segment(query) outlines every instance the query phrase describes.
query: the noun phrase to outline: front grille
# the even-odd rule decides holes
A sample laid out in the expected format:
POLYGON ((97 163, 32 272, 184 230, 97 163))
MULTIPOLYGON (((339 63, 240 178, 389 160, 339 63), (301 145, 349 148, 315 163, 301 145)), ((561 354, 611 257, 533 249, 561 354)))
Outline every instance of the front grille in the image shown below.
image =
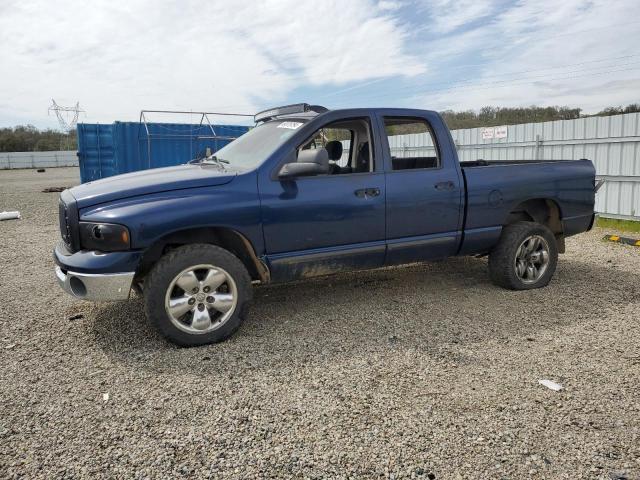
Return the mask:
POLYGON ((69 219, 69 210, 67 205, 61 198, 59 201, 59 220, 61 236, 63 241, 68 247, 72 247, 72 240, 71 229, 69 219))
POLYGON ((79 248, 79 240, 78 221, 79 223, 77 204, 75 199, 68 189, 61 193, 59 204, 59 220, 60 232, 62 240, 71 252, 76 252, 79 248))

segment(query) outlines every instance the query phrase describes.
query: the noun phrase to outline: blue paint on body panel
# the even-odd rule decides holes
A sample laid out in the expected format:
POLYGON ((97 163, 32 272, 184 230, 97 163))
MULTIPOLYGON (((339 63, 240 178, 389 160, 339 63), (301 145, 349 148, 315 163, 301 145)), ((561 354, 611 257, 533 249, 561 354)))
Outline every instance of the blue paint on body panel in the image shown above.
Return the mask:
MULTIPOLYGON (((184 165, 128 174, 88 183, 70 190, 80 221, 117 223, 127 226, 131 235, 131 247, 136 253, 126 257, 127 265, 137 262, 142 254, 167 235, 194 229, 218 228, 236 232, 246 239, 271 272, 271 280, 276 282, 352 269, 369 268, 441 258, 457 254, 468 255, 488 252, 496 244, 509 214, 523 201, 541 199, 558 205, 565 236, 589 230, 593 218, 595 169, 590 161, 518 162, 499 162, 490 165, 460 164, 450 133, 436 112, 406 109, 351 109, 325 112, 314 117, 286 118, 297 123, 293 132, 284 127, 278 131, 282 140, 273 151, 246 164, 252 168, 242 168, 237 165, 184 165), (318 129, 335 120, 366 118, 370 126, 374 166, 371 172, 319 176, 281 180, 277 174, 283 164, 296 161, 296 150, 318 129), (386 116, 419 118, 427 121, 435 135, 440 161, 439 168, 394 171, 383 120, 386 116), (358 195, 364 189, 371 189, 376 195, 358 195)), ((89 271, 122 268, 123 252, 105 254, 100 257, 113 257, 113 261, 80 252, 70 255, 55 254, 58 263, 89 271)), ((115 142, 106 147, 108 134, 104 134, 100 154, 119 147, 115 142)), ((120 166, 103 168, 103 177, 120 172, 120 166)))

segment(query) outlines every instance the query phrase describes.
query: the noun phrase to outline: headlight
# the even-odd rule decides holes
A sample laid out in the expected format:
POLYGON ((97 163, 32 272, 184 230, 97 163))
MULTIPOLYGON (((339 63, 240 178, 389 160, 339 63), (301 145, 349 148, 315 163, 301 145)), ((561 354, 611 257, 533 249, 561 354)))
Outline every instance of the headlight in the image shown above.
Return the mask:
POLYGON ((126 250, 130 248, 130 237, 128 229, 124 226, 116 224, 85 222, 80 222, 80 238, 81 248, 89 250, 95 250, 107 252, 126 250))

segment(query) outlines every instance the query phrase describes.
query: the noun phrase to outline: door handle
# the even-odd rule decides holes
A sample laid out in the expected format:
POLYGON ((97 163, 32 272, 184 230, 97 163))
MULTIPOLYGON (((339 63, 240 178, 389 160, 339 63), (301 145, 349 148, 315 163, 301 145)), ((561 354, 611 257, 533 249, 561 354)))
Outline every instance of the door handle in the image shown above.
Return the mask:
POLYGON ((378 188, 366 188, 362 189, 359 189, 354 192, 357 197, 360 198, 364 198, 375 197, 380 195, 380 189, 378 188))
POLYGON ((434 188, 437 190, 452 190, 456 187, 455 186, 454 182, 450 181, 444 181, 442 182, 438 182, 434 184, 434 188))

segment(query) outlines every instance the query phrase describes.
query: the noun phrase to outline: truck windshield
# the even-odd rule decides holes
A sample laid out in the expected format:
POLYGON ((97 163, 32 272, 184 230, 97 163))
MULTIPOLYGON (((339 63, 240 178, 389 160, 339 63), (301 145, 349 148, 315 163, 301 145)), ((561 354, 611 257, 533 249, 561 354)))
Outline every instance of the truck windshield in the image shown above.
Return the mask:
MULTIPOLYGON (((250 170, 256 167, 260 164, 271 154, 289 138, 304 124, 304 120, 286 121, 278 120, 280 121, 271 121, 253 128, 215 153, 216 162, 222 162, 236 169, 250 170)), ((203 162, 207 162, 206 158, 203 162)))

